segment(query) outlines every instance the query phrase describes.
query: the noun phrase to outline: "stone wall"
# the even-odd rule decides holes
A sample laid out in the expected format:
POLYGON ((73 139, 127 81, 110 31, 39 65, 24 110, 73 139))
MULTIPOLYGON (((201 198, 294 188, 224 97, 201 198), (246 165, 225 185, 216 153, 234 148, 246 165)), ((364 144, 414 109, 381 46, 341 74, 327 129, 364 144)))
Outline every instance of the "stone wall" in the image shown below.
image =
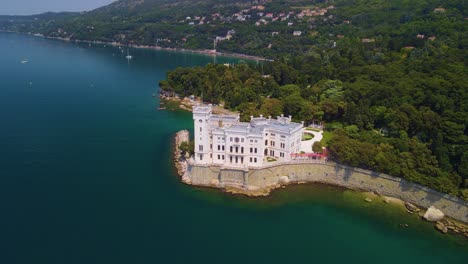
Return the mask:
POLYGON ((252 191, 275 188, 287 182, 295 183, 300 182, 317 182, 331 184, 353 189, 369 191, 373 191, 383 195, 394 197, 407 201, 426 208, 434 206, 443 211, 446 215, 463 222, 468 223, 468 203, 461 199, 447 194, 443 194, 417 184, 409 182, 403 179, 387 175, 366 170, 358 169, 329 162, 327 163, 297 163, 273 165, 261 168, 241 169, 224 168, 219 166, 209 166, 189 165, 186 176, 190 179, 193 185, 209 186, 223 188, 230 186, 243 189, 247 191, 252 191))

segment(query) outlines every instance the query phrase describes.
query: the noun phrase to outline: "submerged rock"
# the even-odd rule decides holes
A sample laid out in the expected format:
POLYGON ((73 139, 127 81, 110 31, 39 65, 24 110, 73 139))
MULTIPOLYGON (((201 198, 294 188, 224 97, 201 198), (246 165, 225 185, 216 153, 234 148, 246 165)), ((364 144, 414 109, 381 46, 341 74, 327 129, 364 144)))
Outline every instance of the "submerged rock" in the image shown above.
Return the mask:
POLYGON ((416 206, 408 202, 404 202, 406 203, 404 204, 406 208, 409 213, 419 213, 420 211, 420 209, 416 206))
POLYGON ((445 216, 442 211, 438 209, 433 206, 430 206, 426 212, 423 217, 428 221, 434 222, 439 221, 445 216))
POLYGON ((440 221, 436 222, 435 228, 441 232, 445 234, 445 233, 449 232, 448 231, 447 227, 441 222, 440 221))
POLYGON ((365 197, 365 201, 371 203, 373 202, 372 199, 371 199, 367 197, 366 199, 365 197))

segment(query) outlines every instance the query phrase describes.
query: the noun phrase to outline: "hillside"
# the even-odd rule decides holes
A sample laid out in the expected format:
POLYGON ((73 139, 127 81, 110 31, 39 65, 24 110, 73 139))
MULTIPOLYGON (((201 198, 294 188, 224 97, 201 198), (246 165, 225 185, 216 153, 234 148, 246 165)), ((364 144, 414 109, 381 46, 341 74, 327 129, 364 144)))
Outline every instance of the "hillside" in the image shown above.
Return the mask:
POLYGON ((343 42, 359 40, 377 48, 397 51, 406 46, 422 46, 429 38, 444 41, 445 45, 464 45, 466 7, 462 0, 417 0, 413 1, 401 0, 384 1, 380 0, 317 0, 309 1, 291 0, 227 1, 205 0, 192 1, 176 0, 122 0, 86 13, 50 14, 22 17, 0 17, 0 29, 43 34, 47 36, 86 40, 95 40, 133 44, 194 49, 212 49, 216 40, 216 50, 277 58, 286 55, 307 53, 318 47, 322 49, 330 48, 343 42))

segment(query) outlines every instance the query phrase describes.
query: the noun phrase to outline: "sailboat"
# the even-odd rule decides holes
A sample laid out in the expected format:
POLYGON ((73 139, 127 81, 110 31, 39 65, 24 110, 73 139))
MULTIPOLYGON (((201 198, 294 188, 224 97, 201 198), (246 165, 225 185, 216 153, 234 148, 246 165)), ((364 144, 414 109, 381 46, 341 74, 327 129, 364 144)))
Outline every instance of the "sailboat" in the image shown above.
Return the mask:
POLYGON ((125 58, 129 60, 133 58, 132 57, 129 53, 129 49, 127 47, 127 54, 125 58))

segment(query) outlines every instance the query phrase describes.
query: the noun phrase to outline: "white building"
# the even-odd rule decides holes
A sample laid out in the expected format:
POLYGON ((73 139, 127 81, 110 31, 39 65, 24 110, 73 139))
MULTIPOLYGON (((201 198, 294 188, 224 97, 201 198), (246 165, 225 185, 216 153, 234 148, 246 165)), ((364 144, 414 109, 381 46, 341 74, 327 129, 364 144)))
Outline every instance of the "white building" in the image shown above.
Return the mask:
POLYGON ((194 128, 195 164, 214 164, 232 167, 256 167, 264 165, 268 160, 287 161, 291 161, 291 154, 299 153, 303 130, 303 123, 298 123, 292 122, 290 117, 265 118, 261 116, 256 118, 252 117, 250 122, 239 122, 239 115, 218 115, 212 114, 212 106, 195 106, 193 110, 194 128))

